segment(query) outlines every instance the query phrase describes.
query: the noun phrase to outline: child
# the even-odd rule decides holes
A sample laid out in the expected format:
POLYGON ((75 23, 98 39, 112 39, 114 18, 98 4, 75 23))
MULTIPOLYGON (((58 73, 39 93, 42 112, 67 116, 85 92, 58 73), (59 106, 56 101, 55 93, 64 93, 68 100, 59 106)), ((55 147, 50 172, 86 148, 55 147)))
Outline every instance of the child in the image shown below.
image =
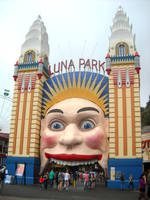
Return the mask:
POLYGON ((39 181, 40 185, 40 189, 41 191, 44 186, 44 177, 42 176, 40 176, 39 181))

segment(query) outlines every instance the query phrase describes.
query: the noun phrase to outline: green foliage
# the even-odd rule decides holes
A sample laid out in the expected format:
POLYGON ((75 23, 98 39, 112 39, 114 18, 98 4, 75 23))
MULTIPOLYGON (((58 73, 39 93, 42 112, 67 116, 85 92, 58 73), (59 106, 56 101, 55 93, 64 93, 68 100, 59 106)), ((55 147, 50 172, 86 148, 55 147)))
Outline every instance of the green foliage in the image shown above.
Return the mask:
POLYGON ((141 119, 142 127, 145 126, 149 126, 150 124, 150 95, 149 97, 149 101, 147 103, 145 108, 142 107, 141 110, 141 119))

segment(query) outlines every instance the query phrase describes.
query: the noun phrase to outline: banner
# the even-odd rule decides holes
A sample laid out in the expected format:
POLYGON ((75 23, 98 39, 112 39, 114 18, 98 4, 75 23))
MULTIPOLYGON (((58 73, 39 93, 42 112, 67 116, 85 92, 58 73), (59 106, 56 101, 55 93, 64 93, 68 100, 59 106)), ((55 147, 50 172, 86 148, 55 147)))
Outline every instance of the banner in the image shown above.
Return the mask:
POLYGON ((115 180, 115 167, 111 167, 110 172, 110 178, 111 180, 115 180))
POLYGON ((16 175, 17 176, 23 176, 25 167, 25 164, 17 164, 16 175))

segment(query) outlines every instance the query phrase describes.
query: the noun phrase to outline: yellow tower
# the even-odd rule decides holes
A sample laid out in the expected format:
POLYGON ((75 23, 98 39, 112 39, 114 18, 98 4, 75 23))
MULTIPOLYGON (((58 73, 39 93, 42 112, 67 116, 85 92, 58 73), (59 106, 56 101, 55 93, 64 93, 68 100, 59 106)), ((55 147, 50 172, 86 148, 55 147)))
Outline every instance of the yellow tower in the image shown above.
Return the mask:
POLYGON ((109 76, 109 144, 109 157, 108 168, 110 179, 108 183, 108 187, 120 187, 119 177, 122 172, 127 180, 131 173, 134 177, 136 186, 138 183, 138 178, 142 170, 141 140, 141 131, 140 108, 140 80, 139 73, 140 69, 139 60, 139 56, 136 51, 135 42, 135 37, 132 33, 132 27, 129 23, 129 19, 126 15, 120 6, 114 18, 112 27, 111 28, 111 35, 109 39, 109 52, 106 57, 106 69, 109 76))
POLYGON ((42 21, 40 16, 38 16, 37 20, 35 20, 26 36, 25 42, 23 44, 21 50, 21 55, 19 59, 15 65, 14 75, 15 85, 14 90, 12 111, 11 124, 8 153, 7 164, 8 174, 15 175, 18 167, 22 168, 22 176, 19 176, 17 181, 23 181, 27 184, 33 184, 38 175, 40 163, 39 157, 40 137, 41 106, 43 81, 44 82, 48 76, 48 57, 49 53, 48 36, 46 32, 46 29, 42 21))

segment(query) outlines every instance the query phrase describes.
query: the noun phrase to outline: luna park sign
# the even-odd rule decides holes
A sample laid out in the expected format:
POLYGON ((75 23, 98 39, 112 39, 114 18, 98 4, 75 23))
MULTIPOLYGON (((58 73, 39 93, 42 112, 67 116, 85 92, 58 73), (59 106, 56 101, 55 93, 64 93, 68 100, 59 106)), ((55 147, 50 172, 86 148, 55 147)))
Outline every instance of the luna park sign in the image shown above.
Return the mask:
POLYGON ((105 74, 105 68, 104 66, 105 62, 100 62, 102 61, 94 59, 90 59, 78 58, 80 59, 76 61, 76 62, 72 59, 67 60, 58 62, 57 64, 49 65, 49 69, 50 75, 56 74, 57 73, 61 73, 65 71, 65 72, 76 71, 78 69, 80 71, 96 71, 94 72, 105 74))

